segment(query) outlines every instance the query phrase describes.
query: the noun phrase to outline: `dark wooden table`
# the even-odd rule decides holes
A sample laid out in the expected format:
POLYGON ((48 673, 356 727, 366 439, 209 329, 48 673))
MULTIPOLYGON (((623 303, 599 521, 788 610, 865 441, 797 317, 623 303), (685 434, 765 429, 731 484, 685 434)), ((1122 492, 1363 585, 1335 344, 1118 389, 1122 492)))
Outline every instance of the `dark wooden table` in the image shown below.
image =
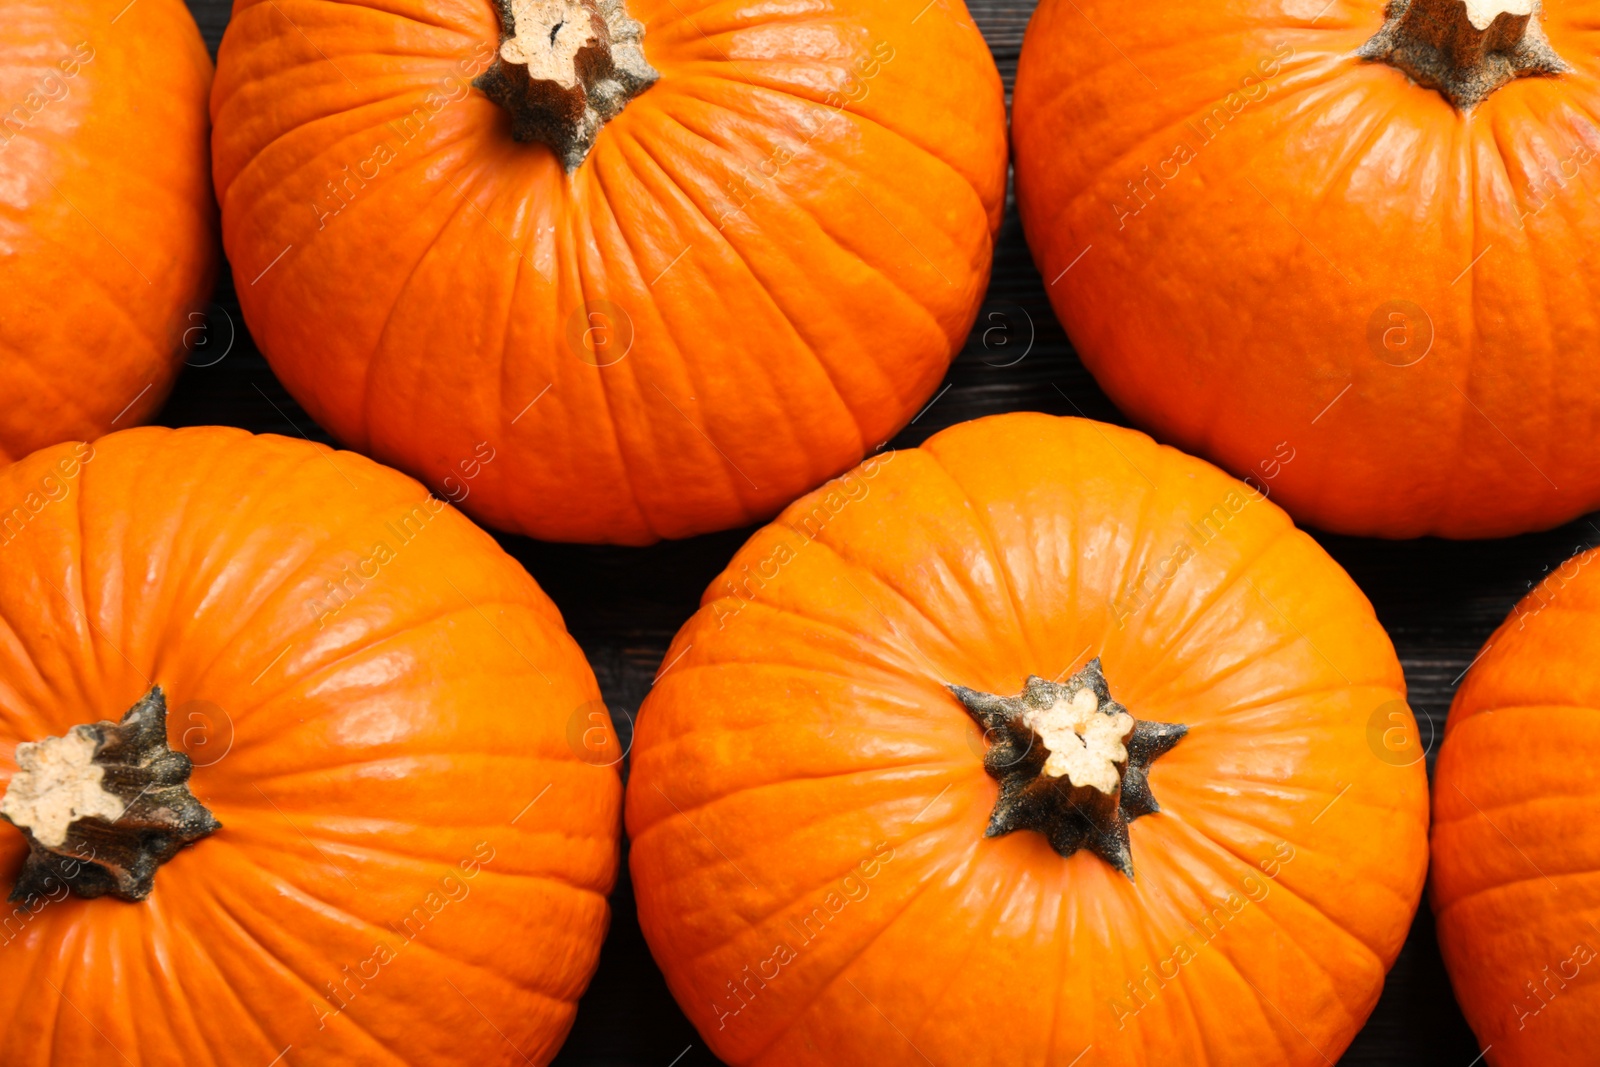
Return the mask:
MULTIPOLYGON (((1431 763, 1455 685, 1489 634, 1539 576, 1576 551, 1600 543, 1600 527, 1589 517, 1553 531, 1494 542, 1383 542, 1318 534, 1318 539, 1366 591, 1399 651, 1431 763)), ((638 549, 543 544, 506 535, 498 538, 554 598, 594 668, 625 745, 631 738, 631 723, 672 636, 697 606, 699 595, 752 530, 741 530, 638 549)), ((1079 362, 1049 304, 1010 204, 985 306, 937 401, 891 444, 912 447, 940 428, 976 417, 1014 409, 1073 414, 1127 424, 1079 362)), ((717 1063, 674 1003, 640 933, 626 869, 613 896, 612 929, 571 1037, 556 1062, 567 1067, 698 1067, 717 1063)), ((225 269, 210 311, 207 333, 159 420, 169 426, 228 423, 254 430, 330 440, 283 390, 244 329, 230 274, 225 269)), ((1470 1067, 1479 1051, 1453 1000, 1435 941, 1432 917, 1425 902, 1375 1012, 1340 1064, 1470 1067)), ((1009 88, 1033 0, 977 0, 973 11, 1009 88)), ((188 0, 213 55, 228 18, 229 0, 188 0)))

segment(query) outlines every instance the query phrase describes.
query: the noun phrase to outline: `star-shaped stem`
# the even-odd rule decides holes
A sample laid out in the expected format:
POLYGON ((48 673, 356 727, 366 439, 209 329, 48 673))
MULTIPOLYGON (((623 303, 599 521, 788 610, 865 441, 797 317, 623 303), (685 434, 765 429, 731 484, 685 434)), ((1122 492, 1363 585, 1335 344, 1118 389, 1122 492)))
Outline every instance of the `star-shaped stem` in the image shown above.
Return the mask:
POLYGON ((218 830, 221 825, 188 789, 192 762, 167 744, 165 697, 155 686, 120 721, 78 725, 62 736, 16 746, 17 770, 0 801, 0 816, 22 830, 31 850, 10 896, 11 902, 52 895, 60 884, 86 899, 110 894, 128 901, 140 901, 150 894, 157 869, 182 849, 218 830))
POLYGON ((1460 111, 1475 107, 1499 88, 1521 77, 1558 76, 1573 69, 1555 52, 1543 32, 1539 0, 1389 0, 1382 28, 1357 51, 1361 58, 1394 66, 1420 85, 1438 90, 1460 111))
POLYGON ((644 25, 628 15, 623 0, 493 0, 501 21, 501 45, 492 64, 472 83, 510 114, 515 141, 544 143, 554 150, 569 173, 575 170, 587 156, 603 126, 660 77, 646 59, 642 45, 644 25))
POLYGON ((993 837, 1024 829, 1038 830, 1064 858, 1085 847, 1133 880, 1134 876, 1128 825, 1133 819, 1161 810, 1147 783, 1150 765, 1179 742, 1187 732, 1187 726, 1136 719, 1112 698, 1098 657, 1062 684, 1030 675, 1020 695, 1003 697, 952 685, 951 690, 983 730, 990 745, 984 757, 985 770, 1002 786, 985 835, 993 837))

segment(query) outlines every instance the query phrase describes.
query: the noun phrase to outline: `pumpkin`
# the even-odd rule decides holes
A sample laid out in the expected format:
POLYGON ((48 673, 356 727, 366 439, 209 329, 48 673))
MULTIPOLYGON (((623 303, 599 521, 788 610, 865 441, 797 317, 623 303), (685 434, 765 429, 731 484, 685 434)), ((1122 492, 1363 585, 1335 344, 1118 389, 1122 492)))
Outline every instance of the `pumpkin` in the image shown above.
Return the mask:
POLYGON ((630 861, 642 928, 676 998, 715 1053, 730 1064, 1069 1065, 1091 1047, 1096 1064, 1259 1063, 1321 1065, 1336 1060, 1373 1008, 1419 900, 1426 865, 1427 785, 1399 664, 1366 599, 1340 568, 1273 503, 1209 465, 1123 428, 1035 414, 1009 414, 954 426, 915 449, 881 454, 794 504, 740 549, 675 640, 639 717, 626 798, 630 861))
POLYGON ((1159 436, 1248 478, 1287 440, 1300 458, 1273 487, 1276 499, 1299 520, 1336 532, 1391 537, 1492 537, 1552 526, 1600 506, 1600 461, 1589 444, 1600 416, 1600 126, 1600 4, 1580 0, 1319 0, 1198 5, 1154 0, 1043 0, 1031 20, 1019 61, 1013 119, 1018 210, 1053 304, 1083 360, 1116 404, 1159 436))
POLYGON ((1485 645, 1453 700, 1436 768, 1431 899, 1442 954, 1463 1013, 1494 1067, 1575 1067, 1595 1062, 1595 1021, 1600 1010, 1600 782, 1594 769, 1600 759, 1600 688, 1591 678, 1600 643, 1594 620, 1600 615, 1600 553, 1592 549, 1568 560, 1523 599, 1485 645))
POLYGON ((204 428, 134 430, 39 451, 0 473, 0 503, 25 502, 8 513, 0 570, 0 815, 0 878, 13 897, 0 914, 0 1061, 10 1065, 160 1064, 547 1063, 561 1044, 599 954, 618 857, 621 801, 617 747, 593 675, 550 600, 492 539, 414 481, 362 457, 291 439, 204 428))
POLYGON ((643 544, 762 520, 885 441, 921 409, 964 339, 984 293, 1007 181, 1003 88, 988 50, 960 0, 855 0, 802 6, 677 0, 238 0, 222 44, 213 99, 215 173, 225 239, 250 331, 289 391, 339 440, 411 472, 448 496, 461 457, 485 440, 497 451, 460 505, 489 525, 546 539, 643 544))
POLYGON ((185 349, 201 341, 217 260, 216 225, 209 170, 207 101, 213 66, 194 22, 182 0, 77 0, 69 5, 29 0, 0 1, 0 352, 0 466, 45 445, 136 425, 160 408, 181 366, 185 349))

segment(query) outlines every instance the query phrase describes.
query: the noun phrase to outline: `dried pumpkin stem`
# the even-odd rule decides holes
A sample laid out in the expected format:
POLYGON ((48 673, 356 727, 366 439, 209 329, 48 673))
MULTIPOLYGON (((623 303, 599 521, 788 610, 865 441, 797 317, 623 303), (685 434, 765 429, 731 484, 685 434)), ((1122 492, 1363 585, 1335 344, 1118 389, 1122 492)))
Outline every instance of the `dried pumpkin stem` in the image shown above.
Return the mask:
POLYGON ((1384 26, 1358 51, 1361 58, 1393 65, 1421 85, 1439 90, 1460 111, 1470 109, 1503 85, 1521 77, 1558 75, 1571 69, 1552 49, 1540 26, 1540 0, 1390 0, 1384 26))
POLYGON ((643 24, 628 16, 622 0, 494 0, 501 21, 501 42, 495 61, 473 84, 511 115, 513 139, 549 145, 570 173, 586 158, 602 126, 660 77, 647 61, 642 48, 643 24))
POLYGON ((1098 657, 1062 684, 1030 675, 1021 694, 1005 698, 957 686, 949 687, 991 741, 984 760, 985 769, 1002 787, 985 833, 989 838, 1028 828, 1042 833, 1057 852, 1064 857, 1086 848, 1133 880, 1129 822, 1160 810, 1148 786, 1149 765, 1179 742, 1188 730, 1186 726, 1136 719, 1112 697, 1098 657))
POLYGON ((187 788, 192 761, 167 745, 165 695, 155 686, 117 722, 78 725, 64 735, 17 746, 17 768, 0 803, 0 815, 23 831, 31 850, 9 900, 51 896, 61 883, 85 899, 111 895, 130 901, 144 900, 152 890, 156 870, 183 848, 215 832, 221 825, 187 788))

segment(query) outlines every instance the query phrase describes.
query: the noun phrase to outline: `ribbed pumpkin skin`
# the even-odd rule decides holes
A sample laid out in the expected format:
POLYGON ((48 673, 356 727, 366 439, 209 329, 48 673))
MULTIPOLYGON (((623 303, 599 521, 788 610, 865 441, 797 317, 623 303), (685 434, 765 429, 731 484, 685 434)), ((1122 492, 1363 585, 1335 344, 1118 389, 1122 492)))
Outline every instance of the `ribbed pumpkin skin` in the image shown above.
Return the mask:
POLYGON ((506 113, 468 84, 498 47, 497 16, 488 0, 331 3, 326 0, 238 1, 221 49, 213 100, 214 156, 224 235, 249 327, 281 379, 313 416, 345 442, 438 485, 484 440, 499 452, 462 506, 488 524, 548 539, 642 543, 760 520, 881 444, 918 411, 965 337, 984 291, 1006 186, 1005 124, 1001 83, 985 43, 958 0, 924 10, 924 0, 807 0, 803 4, 633 0, 628 11, 647 26, 643 49, 662 77, 605 127, 587 161, 568 179, 548 147, 514 143, 506 113))
POLYGON ((1545 0, 1543 26, 1552 46, 1575 70, 1556 78, 1525 78, 1499 88, 1467 116, 1387 64, 1363 62, 1354 52, 1384 24, 1385 0, 1199 5, 1157 0, 1043 0, 1027 30, 1014 95, 1017 206, 1055 308, 1084 361, 1120 408, 1161 437, 1245 476, 1287 439, 1301 455, 1274 490, 1297 520, 1337 532, 1392 537, 1492 537, 1553 526, 1600 505, 1600 459, 1589 445, 1600 420, 1600 2, 1545 0))
POLYGON ((1210 509, 1249 491, 1211 466, 1129 431, 1080 420, 1016 413, 956 426, 913 450, 887 454, 793 505, 742 548, 668 651, 664 673, 641 709, 627 795, 630 860, 642 927, 678 1001, 717 1055, 731 1064, 882 1064, 1067 1065, 1092 1045, 1097 1064, 1322 1063, 1336 1059, 1372 1010, 1420 896, 1426 862, 1427 791, 1423 766, 1382 762, 1367 743, 1373 711, 1391 703, 1409 733, 1400 666, 1366 599, 1343 572, 1271 502, 1245 503, 1119 626, 1111 606, 1134 576, 1168 556, 1210 509), (1063 859, 1034 831, 983 837, 998 787, 982 768, 983 736, 944 683, 1012 695, 1030 673, 1059 679, 1099 655, 1113 695, 1137 717, 1188 724, 1190 733, 1152 768, 1150 785, 1163 810, 1131 824, 1135 884, 1086 851, 1063 859), (1170 973, 1137 1012, 1125 986, 1164 965, 1170 973), (1171 964, 1181 940, 1193 958, 1171 964))
POLYGON ((204 303, 211 291, 217 262, 216 214, 210 182, 208 101, 212 64, 193 19, 181 0, 72 0, 3 0, 0 4, 0 385, 0 465, 54 443, 136 425, 159 409, 181 367, 185 347, 204 327, 204 303))
MULTIPOLYGON (((364 458, 285 438, 212 429, 127 431, 98 441, 75 479, 52 472, 81 445, 45 449, 0 474, 0 500, 10 505, 52 478, 67 487, 0 550, 0 783, 10 779, 14 745, 123 713, 155 682, 168 693, 170 742, 197 762, 191 786, 224 827, 163 866, 145 903, 66 899, 6 929, 0 972, 0 1061, 9 1066, 267 1064, 285 1050, 292 1064, 545 1064, 557 1051, 598 958, 618 856, 621 791, 615 770, 577 757, 569 739, 572 711, 600 698, 593 676, 553 605, 515 562, 453 508, 431 512, 423 486, 364 458), (378 542, 393 552, 359 588, 347 576, 368 573, 378 542), (347 583, 344 607, 329 615, 328 582, 347 583)), ((8 889, 25 850, 20 833, 0 824, 0 876, 8 889)))
POLYGON ((1531 592, 1490 639, 1453 701, 1436 769, 1431 896, 1441 950, 1462 1010, 1494 1067, 1585 1067, 1595 1062, 1596 1021, 1600 1012, 1600 778, 1600 686, 1593 669, 1600 656, 1600 555, 1592 550, 1567 561, 1531 592))

